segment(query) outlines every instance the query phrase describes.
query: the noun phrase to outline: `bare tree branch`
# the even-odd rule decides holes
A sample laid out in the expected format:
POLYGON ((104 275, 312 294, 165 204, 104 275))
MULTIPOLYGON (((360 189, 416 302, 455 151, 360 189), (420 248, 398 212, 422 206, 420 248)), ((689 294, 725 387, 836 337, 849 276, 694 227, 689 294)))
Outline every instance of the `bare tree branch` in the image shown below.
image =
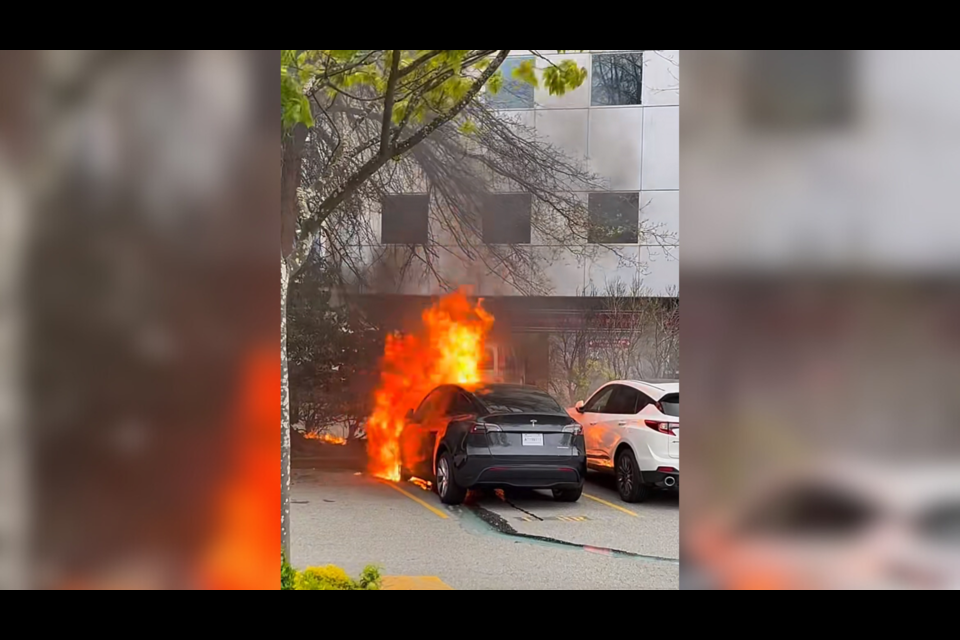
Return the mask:
POLYGON ((392 121, 394 101, 396 94, 396 87, 399 75, 399 67, 401 54, 401 50, 393 50, 391 62, 391 67, 386 90, 384 96, 384 105, 380 138, 379 155, 383 156, 387 153, 390 140, 390 132, 392 121))

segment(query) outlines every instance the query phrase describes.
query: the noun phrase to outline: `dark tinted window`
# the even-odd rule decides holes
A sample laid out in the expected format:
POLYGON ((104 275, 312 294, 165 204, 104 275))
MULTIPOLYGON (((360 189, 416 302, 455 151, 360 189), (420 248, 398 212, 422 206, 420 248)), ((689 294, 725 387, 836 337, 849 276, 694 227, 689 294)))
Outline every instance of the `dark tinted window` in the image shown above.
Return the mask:
POLYGON ((382 244, 425 244, 428 239, 428 211, 429 195, 391 195, 383 198, 382 203, 381 240, 382 244))
POLYGON ((648 405, 654 403, 654 401, 650 397, 643 393, 638 391, 639 397, 637 402, 636 407, 634 412, 636 413, 640 411, 648 405))
POLYGON ((787 491, 769 501, 746 518, 743 524, 743 534, 754 535, 805 538, 841 538, 859 534, 874 521, 877 514, 872 506, 858 497, 828 486, 802 486, 787 491))
POLYGON ((848 50, 760 50, 751 52, 747 57, 745 93, 747 112, 752 124, 773 129, 806 130, 846 124, 855 111, 855 83, 850 81, 855 69, 855 52, 848 50))
POLYGON ((637 404, 641 394, 633 388, 622 385, 617 385, 614 393, 611 399, 607 404, 605 413, 618 414, 631 414, 636 413, 637 404))
POLYGON ((630 53, 594 54, 592 60, 591 104, 595 106, 618 105, 641 105, 642 85, 642 53, 636 51, 630 53))
POLYGON ((531 218, 532 198, 530 194, 491 194, 485 198, 485 202, 481 217, 483 241, 488 244, 529 244, 531 240, 531 218))
POLYGON ((639 193, 589 193, 588 198, 589 221, 588 236, 588 242, 595 243, 625 244, 638 242, 639 228, 639 193))
POLYGON ((491 412, 507 412, 522 413, 529 412, 564 413, 563 408, 550 396, 537 388, 509 387, 487 387, 478 389, 474 393, 491 412))
POLYGON ((598 392, 589 400, 585 404, 583 408, 583 412, 604 413, 607 403, 615 389, 615 386, 611 385, 598 392))
POLYGON ((661 398, 660 402, 664 414, 671 416, 680 417, 679 406, 679 393, 668 394, 661 398))
POLYGON ((960 504, 946 504, 930 510, 920 518, 919 526, 923 535, 927 538, 943 542, 960 543, 960 504))
POLYGON ((438 388, 429 394, 422 402, 415 415, 415 419, 419 422, 431 417, 435 417, 443 414, 445 408, 447 396, 447 390, 443 388, 438 388))
POLYGON ((451 415, 469 414, 475 412, 475 408, 473 404, 466 396, 461 393, 457 393, 450 404, 446 414, 451 415))

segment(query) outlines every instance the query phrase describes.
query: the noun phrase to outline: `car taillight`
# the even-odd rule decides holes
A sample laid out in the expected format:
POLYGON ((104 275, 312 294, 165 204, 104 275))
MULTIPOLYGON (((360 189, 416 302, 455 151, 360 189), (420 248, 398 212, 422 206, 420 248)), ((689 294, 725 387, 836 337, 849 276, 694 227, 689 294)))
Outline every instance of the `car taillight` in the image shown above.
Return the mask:
POLYGON ((470 431, 471 434, 483 434, 495 432, 501 432, 502 430, 499 426, 491 424, 474 423, 471 428, 470 431))
POLYGON ((675 429, 678 428, 678 424, 674 423, 669 423, 651 420, 645 420, 644 422, 647 427, 664 434, 669 435, 675 435, 675 429))
POLYGON ((562 431, 564 433, 572 434, 573 436, 577 436, 582 435, 583 431, 581 425, 577 424, 578 425, 572 425, 564 427, 562 431))

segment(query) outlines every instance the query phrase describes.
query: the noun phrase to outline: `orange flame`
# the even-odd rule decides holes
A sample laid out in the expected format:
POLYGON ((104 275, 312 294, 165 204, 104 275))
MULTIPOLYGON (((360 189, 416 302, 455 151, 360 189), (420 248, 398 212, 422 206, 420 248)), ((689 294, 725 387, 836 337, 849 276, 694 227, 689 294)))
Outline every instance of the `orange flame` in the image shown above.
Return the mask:
POLYGON ((314 432, 308 432, 304 434, 304 438, 308 439, 319 440, 329 444, 342 445, 346 445, 347 441, 345 438, 339 437, 324 433, 314 432))
POLYGON ((462 289, 441 299, 422 314, 423 332, 419 335, 392 335, 387 337, 381 369, 380 385, 375 394, 374 409, 367 424, 367 445, 370 474, 392 481, 400 480, 400 436, 408 409, 415 409, 427 393, 440 384, 467 384, 481 381, 481 366, 486 338, 495 320, 482 306, 482 299, 474 305, 469 301, 466 290, 462 289))

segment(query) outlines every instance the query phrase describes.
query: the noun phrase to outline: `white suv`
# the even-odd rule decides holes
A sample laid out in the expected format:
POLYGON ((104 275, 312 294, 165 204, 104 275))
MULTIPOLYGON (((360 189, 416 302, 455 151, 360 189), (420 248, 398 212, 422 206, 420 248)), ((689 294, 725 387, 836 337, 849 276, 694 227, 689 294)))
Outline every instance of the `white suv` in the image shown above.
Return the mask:
POLYGON ((679 490, 679 382, 651 382, 620 380, 604 384, 585 402, 578 402, 568 413, 582 425, 584 430, 588 468, 615 474, 620 497, 627 502, 640 502, 647 499, 654 489, 679 490))

